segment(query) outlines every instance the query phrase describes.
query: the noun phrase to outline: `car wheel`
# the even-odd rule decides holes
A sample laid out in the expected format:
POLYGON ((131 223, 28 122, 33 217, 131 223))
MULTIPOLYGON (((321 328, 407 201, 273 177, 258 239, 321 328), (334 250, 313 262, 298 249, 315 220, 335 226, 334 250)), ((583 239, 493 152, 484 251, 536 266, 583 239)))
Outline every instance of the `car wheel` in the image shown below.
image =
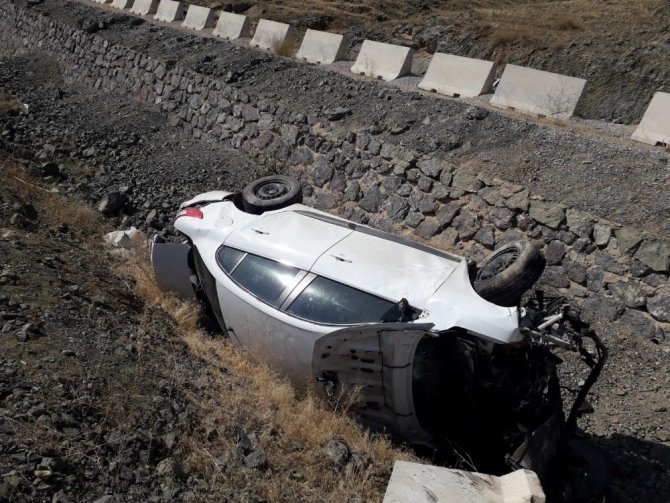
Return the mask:
POLYGON ((205 311, 209 318, 216 322, 221 332, 227 336, 227 329, 223 318, 216 288, 215 279, 207 269, 197 249, 193 245, 192 250, 193 263, 199 282, 197 294, 199 298, 205 305, 205 311))
POLYGON ((496 250, 478 266, 473 284, 475 290, 482 298, 499 305, 508 307, 517 305, 523 295, 539 278, 544 270, 546 262, 543 255, 538 248, 528 241, 516 241, 503 246, 496 250))
POLYGON ((250 183, 245 186, 242 192, 243 205, 246 212, 254 214, 261 214, 264 212, 280 209, 295 203, 302 203, 302 189, 298 180, 290 176, 274 175, 261 178, 250 183))

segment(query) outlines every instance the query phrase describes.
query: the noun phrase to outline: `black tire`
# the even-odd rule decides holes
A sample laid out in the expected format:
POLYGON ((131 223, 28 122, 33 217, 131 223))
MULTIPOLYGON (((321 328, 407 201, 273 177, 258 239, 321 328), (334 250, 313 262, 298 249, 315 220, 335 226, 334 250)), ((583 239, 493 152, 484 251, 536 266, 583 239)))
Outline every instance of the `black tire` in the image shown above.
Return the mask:
POLYGON ((258 214, 268 211, 277 210, 296 203, 302 203, 303 199, 302 190, 301 186, 298 180, 289 176, 273 175, 258 179, 246 185, 242 192, 242 196, 244 209, 247 213, 258 214))
POLYGON ((193 263, 199 282, 196 293, 199 299, 204 305, 205 311, 209 318, 217 324, 220 331, 227 336, 227 329, 222 314, 219 301, 214 277, 207 269, 200 255, 195 246, 192 246, 192 253, 193 263))
POLYGON ((473 285, 476 292, 483 298, 491 302, 502 306, 509 307, 517 305, 525 292, 532 287, 539 278, 544 270, 546 263, 544 256, 538 248, 528 241, 516 241, 505 245, 496 250, 478 266, 475 279, 473 285))

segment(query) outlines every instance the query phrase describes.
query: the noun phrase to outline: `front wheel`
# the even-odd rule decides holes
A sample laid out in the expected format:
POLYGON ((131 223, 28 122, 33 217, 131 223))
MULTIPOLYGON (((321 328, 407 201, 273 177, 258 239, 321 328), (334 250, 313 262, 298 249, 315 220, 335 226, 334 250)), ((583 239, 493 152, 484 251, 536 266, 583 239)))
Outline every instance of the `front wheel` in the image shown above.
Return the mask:
POLYGON ((242 196, 244 209, 247 213, 258 214, 283 208, 292 204, 301 203, 303 199, 301 186, 299 181, 293 177, 278 175, 273 175, 258 179, 246 185, 242 192, 242 196))
POLYGON ((546 261, 541 251, 530 242, 521 240, 513 242, 503 246, 496 250, 478 266, 475 279, 473 285, 476 292, 483 298, 491 302, 502 306, 509 307, 517 305, 524 293, 534 285, 544 271, 546 261))

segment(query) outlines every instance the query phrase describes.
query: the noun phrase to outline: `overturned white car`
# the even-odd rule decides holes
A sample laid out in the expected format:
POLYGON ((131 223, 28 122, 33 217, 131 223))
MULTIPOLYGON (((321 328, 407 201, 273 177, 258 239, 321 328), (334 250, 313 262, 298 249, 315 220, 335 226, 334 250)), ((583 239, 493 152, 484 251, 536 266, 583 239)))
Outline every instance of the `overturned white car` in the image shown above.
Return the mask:
POLYGON ((570 315, 562 305, 523 310, 518 307, 522 296, 542 274, 545 260, 529 242, 511 243, 497 250, 481 264, 303 206, 299 182, 289 177, 275 176, 253 181, 240 194, 218 191, 202 194, 182 204, 173 226, 187 238, 183 243, 165 243, 154 239, 151 260, 161 285, 201 300, 221 328, 235 343, 253 350, 300 385, 315 382, 329 398, 338 399, 344 393, 357 392, 357 412, 368 427, 391 432, 395 437, 445 456, 455 454, 471 461, 480 470, 500 472, 523 465, 545 476, 558 444, 561 427, 565 424, 555 369, 558 360, 548 350, 550 344, 572 345, 574 341, 558 324, 570 315))

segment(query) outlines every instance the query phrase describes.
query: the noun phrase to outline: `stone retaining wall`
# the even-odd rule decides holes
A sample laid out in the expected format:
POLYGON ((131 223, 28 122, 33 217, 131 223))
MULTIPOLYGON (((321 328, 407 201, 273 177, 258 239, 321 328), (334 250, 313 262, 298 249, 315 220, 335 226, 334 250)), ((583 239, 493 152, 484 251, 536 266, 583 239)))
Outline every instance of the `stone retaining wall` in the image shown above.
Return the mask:
MULTIPOLYGON (((370 134, 355 134, 337 122, 347 110, 334 110, 328 117, 308 116, 288 109, 275 99, 258 98, 229 85, 222 79, 211 78, 169 62, 114 45, 102 37, 50 20, 7 0, 0 0, 4 16, 0 21, 0 39, 7 48, 46 51, 62 63, 66 77, 101 89, 132 94, 140 101, 161 107, 171 124, 191 132, 194 137, 227 142, 262 164, 298 175, 304 184, 308 204, 375 227, 400 233, 435 246, 465 254, 477 260, 502 243, 525 236, 542 247, 549 264, 541 281, 548 289, 556 289, 584 307, 585 317, 594 322, 616 322, 608 327, 658 341, 670 330, 670 241, 547 201, 523 187, 479 174, 477 163, 457 167, 447 160, 425 155, 370 134)), ((473 107, 470 111, 475 121, 484 111, 473 107)))

